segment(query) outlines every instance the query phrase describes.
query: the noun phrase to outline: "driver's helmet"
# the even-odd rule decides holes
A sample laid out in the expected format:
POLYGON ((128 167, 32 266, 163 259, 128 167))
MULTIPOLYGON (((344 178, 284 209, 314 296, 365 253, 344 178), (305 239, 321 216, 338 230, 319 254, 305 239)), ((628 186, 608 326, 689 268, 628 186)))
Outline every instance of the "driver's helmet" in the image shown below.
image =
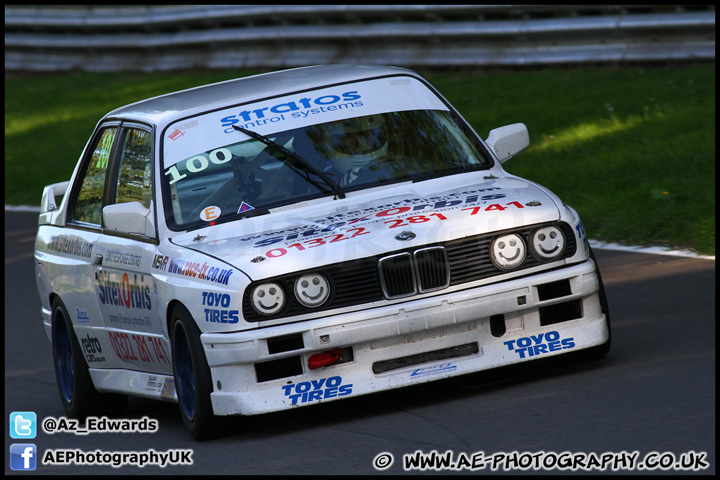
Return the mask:
POLYGON ((322 153, 342 175, 341 183, 345 185, 352 182, 357 176, 357 172, 371 162, 381 158, 387 154, 388 138, 384 120, 379 114, 342 120, 314 126, 307 129, 307 136, 314 145, 315 149, 322 153))

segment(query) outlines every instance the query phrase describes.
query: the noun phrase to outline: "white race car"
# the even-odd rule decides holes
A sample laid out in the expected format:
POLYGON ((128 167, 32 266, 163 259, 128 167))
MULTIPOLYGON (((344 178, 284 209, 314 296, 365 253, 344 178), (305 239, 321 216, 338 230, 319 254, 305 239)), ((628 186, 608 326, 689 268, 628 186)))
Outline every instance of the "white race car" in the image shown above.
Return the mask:
POLYGON ((602 357, 610 347, 610 324, 602 281, 578 214, 547 189, 506 172, 500 164, 529 146, 528 129, 520 123, 492 130, 484 142, 442 96, 414 71, 389 67, 334 65, 294 69, 223 82, 148 99, 114 110, 101 119, 86 146, 70 180, 45 187, 35 248, 36 274, 45 328, 52 345, 60 396, 67 416, 112 415, 124 408, 128 395, 177 402, 186 427, 196 439, 211 436, 219 416, 260 414, 401 387, 580 350, 578 357, 602 357))

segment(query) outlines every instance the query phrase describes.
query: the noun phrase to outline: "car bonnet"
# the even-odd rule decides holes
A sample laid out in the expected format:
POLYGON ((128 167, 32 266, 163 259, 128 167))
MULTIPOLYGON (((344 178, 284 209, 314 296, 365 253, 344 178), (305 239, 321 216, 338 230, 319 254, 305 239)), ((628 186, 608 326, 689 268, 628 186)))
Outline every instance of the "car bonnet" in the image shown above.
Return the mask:
POLYGON ((266 214, 190 232, 174 237, 172 242, 218 258, 239 269, 255 280, 398 251, 432 245, 459 238, 558 220, 560 215, 556 197, 535 184, 513 176, 497 177, 486 171, 415 183, 407 183, 371 190, 336 201, 330 199, 310 205, 298 204, 266 214))

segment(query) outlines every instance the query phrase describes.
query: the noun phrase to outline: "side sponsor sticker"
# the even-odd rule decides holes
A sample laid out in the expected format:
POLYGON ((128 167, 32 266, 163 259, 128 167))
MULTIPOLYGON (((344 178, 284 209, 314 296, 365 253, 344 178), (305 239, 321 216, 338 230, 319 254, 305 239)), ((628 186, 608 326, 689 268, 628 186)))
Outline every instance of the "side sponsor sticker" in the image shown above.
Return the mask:
POLYGON ((578 236, 582 241, 585 251, 586 252, 588 252, 589 248, 588 237, 587 239, 582 221, 579 221, 575 228, 577 232, 578 236))
POLYGON ((76 308, 77 323, 83 325, 89 325, 91 322, 89 315, 86 309, 82 308, 76 308))
POLYGON ((101 343, 97 337, 91 337, 89 333, 84 337, 79 338, 79 342, 88 363, 101 363, 106 361, 106 358, 102 354, 103 352, 101 343))
POLYGON ((159 270, 178 275, 196 278, 223 285, 228 285, 229 280, 234 271, 230 268, 225 269, 211 265, 206 262, 201 263, 179 259, 157 254, 154 258, 151 265, 153 269, 159 270))
POLYGON ((166 365, 170 365, 170 358, 161 340, 157 337, 132 333, 109 331, 108 334, 111 345, 116 355, 123 360, 130 361, 166 365))
POLYGON ((206 322, 234 324, 239 322, 240 312, 236 309, 228 309, 231 302, 231 298, 229 294, 216 293, 212 292, 202 292, 202 305, 206 307, 204 310, 206 322))
POLYGON ((126 309, 143 310, 152 310, 151 289, 152 283, 150 278, 146 278, 145 275, 132 274, 132 277, 126 273, 120 273, 108 271, 103 271, 98 273, 97 281, 98 291, 98 298, 101 304, 125 307, 126 309))
POLYGON ((113 250, 111 250, 106 253, 104 261, 121 265, 140 267, 142 256, 124 252, 113 250))
POLYGON ((86 241, 79 237, 60 235, 60 236, 52 236, 48 245, 48 249, 60 253, 85 258, 90 258, 93 247, 93 244, 86 241))

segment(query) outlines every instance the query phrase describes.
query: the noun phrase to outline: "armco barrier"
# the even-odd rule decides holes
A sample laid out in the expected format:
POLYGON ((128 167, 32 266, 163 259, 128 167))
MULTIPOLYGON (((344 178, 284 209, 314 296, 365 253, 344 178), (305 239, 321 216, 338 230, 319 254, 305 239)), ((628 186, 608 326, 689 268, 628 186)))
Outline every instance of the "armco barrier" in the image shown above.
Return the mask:
POLYGON ((496 5, 254 5, 119 7, 45 6, 5 8, 5 71, 59 71, 75 69, 91 71, 161 71, 177 69, 233 67, 284 67, 341 62, 403 65, 411 67, 486 66, 512 66, 587 63, 651 62, 715 60, 715 6, 647 5, 496 5))

